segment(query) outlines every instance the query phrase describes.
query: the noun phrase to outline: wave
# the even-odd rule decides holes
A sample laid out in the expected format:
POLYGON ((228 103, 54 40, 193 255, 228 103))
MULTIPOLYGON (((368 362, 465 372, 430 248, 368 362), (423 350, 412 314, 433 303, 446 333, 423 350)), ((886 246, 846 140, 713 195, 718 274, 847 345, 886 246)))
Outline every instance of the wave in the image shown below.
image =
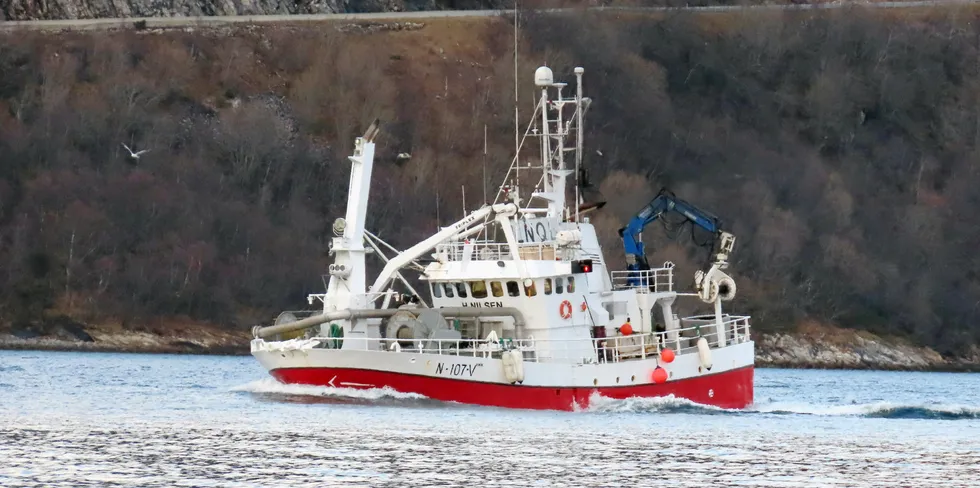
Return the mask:
POLYGON ((353 401, 372 402, 382 400, 413 401, 430 400, 423 395, 412 393, 402 393, 388 387, 380 388, 364 389, 288 384, 281 383, 273 378, 265 378, 230 388, 230 391, 249 393, 272 399, 289 401, 291 397, 318 398, 328 400, 332 399, 338 402, 353 401))
POLYGON ((773 402, 773 403, 752 406, 748 410, 754 412, 772 414, 788 414, 826 416, 835 416, 898 419, 922 419, 941 420, 980 419, 980 407, 950 404, 936 404, 932 405, 916 404, 904 404, 884 402, 844 405, 827 405, 773 402))
POLYGON ((613 399, 594 394, 590 399, 589 407, 584 411, 604 413, 678 413, 708 415, 747 415, 758 414, 781 415, 809 415, 818 416, 899 419, 955 420, 966 419, 980 419, 980 407, 949 404, 923 405, 882 402, 874 403, 843 405, 828 405, 778 402, 755 404, 744 409, 727 409, 698 403, 671 395, 663 397, 643 398, 613 399))

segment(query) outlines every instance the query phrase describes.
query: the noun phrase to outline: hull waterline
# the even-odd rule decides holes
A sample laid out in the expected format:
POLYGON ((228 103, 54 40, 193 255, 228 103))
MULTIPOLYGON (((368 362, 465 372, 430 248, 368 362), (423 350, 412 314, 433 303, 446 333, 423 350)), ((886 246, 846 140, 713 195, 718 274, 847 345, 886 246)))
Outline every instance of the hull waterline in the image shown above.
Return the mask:
POLYGON ((588 407, 594 394, 613 399, 624 399, 634 397, 663 397, 671 395, 698 403, 729 409, 740 409, 752 404, 754 366, 747 367, 657 384, 651 383, 635 385, 596 387, 525 386, 483 382, 366 369, 321 367, 313 368, 281 368, 270 371, 271 375, 281 382, 289 384, 366 389, 387 387, 402 393, 416 393, 435 400, 496 407, 550 410, 574 410, 588 407))

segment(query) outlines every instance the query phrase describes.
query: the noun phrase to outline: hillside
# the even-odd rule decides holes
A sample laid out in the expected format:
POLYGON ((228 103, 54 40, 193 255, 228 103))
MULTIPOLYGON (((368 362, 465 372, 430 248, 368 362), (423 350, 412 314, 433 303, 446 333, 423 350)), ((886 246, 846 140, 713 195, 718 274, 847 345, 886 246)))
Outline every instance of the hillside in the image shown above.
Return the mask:
MULTIPOLYGON (((384 120, 369 228, 402 248, 461 214, 461 183, 468 185, 468 205, 481 196, 484 124, 489 135, 490 181, 501 179, 513 147, 512 25, 503 18, 361 25, 331 24, 307 27, 5 35, 0 46, 0 321, 7 328, 39 331, 66 319, 137 329, 165 317, 242 329, 271 319, 279 310, 304 307, 306 292, 320 290, 332 218, 341 213, 352 141, 375 116, 384 120), (136 161, 122 144, 148 152, 136 161), (407 165, 395 162, 401 151, 413 154, 407 165)), ((589 14, 525 18, 521 31, 520 73, 528 80, 535 66, 546 62, 560 75, 582 64, 593 103, 588 124, 592 187, 587 198, 610 202, 594 219, 613 263, 624 262, 615 229, 662 186, 718 213, 739 238, 732 271, 739 280, 740 311, 754 314, 758 332, 789 332, 805 321, 849 327, 933 347, 943 354, 967 354, 980 340, 980 260, 975 252, 980 229, 971 216, 980 199, 980 171, 975 162, 980 136, 978 24, 973 10, 883 14, 856 9, 836 12, 704 15, 680 14, 657 18, 589 14)), ((689 277, 706 256, 686 230, 673 237, 655 227, 644 235, 653 262, 672 260, 689 277)), ((534 94, 522 84, 522 107, 534 94)))

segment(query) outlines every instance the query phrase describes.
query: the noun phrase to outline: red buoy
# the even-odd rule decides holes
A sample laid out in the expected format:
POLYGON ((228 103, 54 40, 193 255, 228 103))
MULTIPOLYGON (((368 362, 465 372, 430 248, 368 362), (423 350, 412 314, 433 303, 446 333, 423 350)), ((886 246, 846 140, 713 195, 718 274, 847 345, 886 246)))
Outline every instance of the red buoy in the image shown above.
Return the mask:
POLYGON ((663 368, 658 366, 652 373, 652 378, 655 383, 663 383, 667 381, 668 375, 667 371, 663 368))
POLYGON ((630 323, 624 323, 620 328, 620 333, 625 336, 631 335, 634 332, 630 323))
POLYGON ((660 353, 661 358, 664 363, 671 363, 675 357, 675 352, 671 349, 663 349, 660 353))

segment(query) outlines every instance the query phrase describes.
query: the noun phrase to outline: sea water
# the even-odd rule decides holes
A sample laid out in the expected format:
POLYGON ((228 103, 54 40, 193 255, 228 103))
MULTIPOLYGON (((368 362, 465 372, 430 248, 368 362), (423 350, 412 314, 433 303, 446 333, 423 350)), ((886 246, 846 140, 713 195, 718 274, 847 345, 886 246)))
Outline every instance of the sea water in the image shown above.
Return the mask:
POLYGON ((568 412, 513 410, 451 404, 383 390, 362 391, 280 385, 249 357, 0 351, 0 486, 131 486, 135 487, 190 486, 351 486, 570 487, 589 486, 930 487, 980 487, 980 374, 758 369, 755 375, 755 405, 743 411, 728 411, 674 399, 596 400, 588 411, 568 412))

